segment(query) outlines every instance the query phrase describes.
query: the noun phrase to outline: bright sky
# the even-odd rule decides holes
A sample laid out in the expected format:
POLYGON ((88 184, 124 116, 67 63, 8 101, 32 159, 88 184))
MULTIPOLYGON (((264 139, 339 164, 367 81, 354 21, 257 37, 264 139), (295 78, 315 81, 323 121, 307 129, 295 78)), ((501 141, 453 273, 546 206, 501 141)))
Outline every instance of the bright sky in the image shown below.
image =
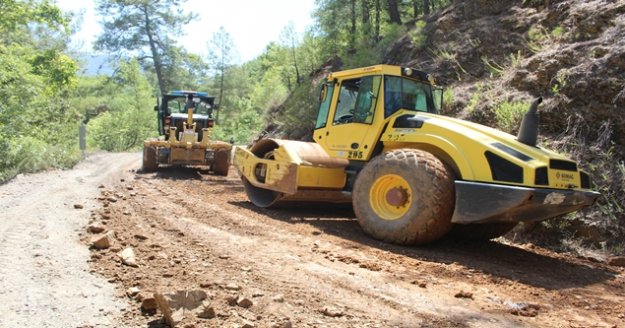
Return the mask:
MULTIPOLYGON (((238 61, 248 61, 260 55, 267 45, 272 41, 279 41, 280 33, 289 22, 293 22, 297 32, 302 35, 306 27, 311 26, 313 22, 311 15, 314 8, 314 0, 188 0, 185 7, 190 9, 199 14, 199 18, 186 26, 186 35, 179 39, 179 43, 191 52, 202 55, 207 54, 207 44, 221 25, 230 34, 240 58, 234 59, 238 61)), ((82 24, 77 28, 77 32, 72 38, 72 46, 79 51, 90 52, 92 43, 101 31, 93 0, 57 0, 57 5, 65 11, 84 12, 82 24)))

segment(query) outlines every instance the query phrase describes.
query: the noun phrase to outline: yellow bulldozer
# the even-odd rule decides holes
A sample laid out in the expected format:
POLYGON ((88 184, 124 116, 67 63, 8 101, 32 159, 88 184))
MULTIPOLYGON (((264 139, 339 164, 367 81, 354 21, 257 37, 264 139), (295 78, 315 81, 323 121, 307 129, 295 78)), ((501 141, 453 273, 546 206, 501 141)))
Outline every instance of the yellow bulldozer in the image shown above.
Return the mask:
POLYGON ((504 234, 523 221, 540 221, 577 210, 593 204, 600 194, 591 190, 590 176, 580 169, 577 163, 561 155, 536 145, 538 130, 537 99, 524 117, 517 137, 479 124, 440 115, 443 91, 429 74, 412 68, 387 65, 378 65, 332 73, 321 83, 320 104, 312 142, 272 139, 261 139, 249 148, 235 147, 234 164, 241 176, 248 198, 258 207, 268 207, 285 202, 322 201, 329 202, 351 202, 359 223, 365 232, 377 239, 396 244, 421 244, 434 241, 449 233, 476 239, 490 239, 504 234))
POLYGON ((187 91, 171 91, 160 99, 154 109, 157 113, 158 126, 160 137, 144 140, 143 159, 143 171, 148 172, 156 171, 160 165, 181 166, 204 166, 218 175, 227 176, 230 164, 230 155, 232 146, 228 143, 220 141, 213 141, 210 137, 210 130, 214 125, 212 114, 215 108, 214 99, 205 92, 187 91))

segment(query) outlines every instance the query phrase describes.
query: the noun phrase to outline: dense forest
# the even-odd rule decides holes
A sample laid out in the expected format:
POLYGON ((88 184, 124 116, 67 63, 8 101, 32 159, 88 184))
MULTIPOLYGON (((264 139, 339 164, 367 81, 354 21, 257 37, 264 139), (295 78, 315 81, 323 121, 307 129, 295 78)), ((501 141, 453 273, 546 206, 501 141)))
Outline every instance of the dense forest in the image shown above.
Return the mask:
POLYGON ((220 104, 214 136, 246 145, 260 134, 307 140, 316 114, 316 84, 324 71, 387 63, 408 65, 434 73, 446 89, 444 114, 470 119, 515 134, 521 117, 534 96, 545 96, 541 142, 580 160, 591 173, 597 188, 604 196, 597 207, 564 220, 550 221, 537 227, 524 227, 563 240, 581 236, 592 246, 621 253, 625 234, 625 197, 622 186, 625 182, 625 124, 621 109, 625 106, 624 22, 625 6, 622 1, 592 1, 594 6, 584 6, 584 1, 546 0, 503 1, 481 0, 316 0, 313 16, 315 24, 299 35, 292 24, 285 25, 278 41, 270 43, 258 57, 242 64, 233 61, 237 51, 227 30, 222 28, 209 40, 207 57, 191 53, 174 39, 195 16, 183 10, 186 0, 140 1, 95 0, 97 11, 103 19, 103 31, 93 47, 112 56, 113 75, 87 76, 76 74, 83 64, 68 48, 73 16, 63 13, 52 0, 3 0, 0 5, 0 95, 0 181, 5 181, 21 172, 31 172, 51 167, 70 167, 82 158, 77 136, 80 124, 87 125, 88 150, 124 151, 141 149, 143 139, 156 135, 156 118, 152 109, 159 94, 177 89, 196 89, 214 94, 220 104))

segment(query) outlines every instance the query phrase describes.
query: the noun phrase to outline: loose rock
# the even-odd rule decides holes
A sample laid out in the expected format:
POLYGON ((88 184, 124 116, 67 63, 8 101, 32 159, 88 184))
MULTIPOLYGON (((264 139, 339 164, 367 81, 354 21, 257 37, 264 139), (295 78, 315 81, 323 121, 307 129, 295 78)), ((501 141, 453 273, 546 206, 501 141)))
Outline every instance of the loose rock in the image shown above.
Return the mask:
POLYGON ((104 232, 105 229, 104 228, 102 225, 96 223, 96 224, 89 225, 87 229, 88 232, 96 234, 104 232))
POLYGON ((99 249, 106 249, 112 246, 114 238, 114 231, 110 231, 106 233, 101 235, 96 236, 91 240, 91 244, 94 248, 99 249))
POLYGON ((341 317, 344 315, 343 311, 342 311, 339 309, 331 307, 326 307, 320 310, 320 312, 324 315, 330 317, 341 317))
POLYGON ((155 314, 156 311, 158 307, 156 300, 154 297, 145 297, 141 302, 141 311, 146 313, 155 314))
POLYGON ((226 299, 227 304, 231 306, 233 306, 237 305, 238 296, 228 296, 226 299))
POLYGON ((197 317, 204 319, 211 319, 216 317, 216 313, 214 307, 211 306, 210 303, 206 301, 202 303, 202 309, 197 315, 197 317))
POLYGON ((134 251, 131 247, 128 247, 121 252, 119 256, 120 256, 122 263, 128 266, 134 267, 138 267, 135 256, 134 251))
POLYGON ((535 304, 523 303, 516 303, 507 301, 505 304, 511 314, 520 316, 531 317, 536 317, 540 309, 540 305, 535 304))
POLYGON ((236 304, 241 307, 246 308, 250 308, 253 304, 253 302, 249 299, 245 297, 241 297, 237 299, 236 304))
POLYGON ((134 286, 127 289, 126 294, 130 297, 134 297, 138 295, 140 291, 140 289, 138 287, 134 286))
POLYGON ((608 262, 609 265, 614 266, 625 267, 625 256, 617 256, 615 257, 611 257, 608 262))
POLYGON ((139 240, 146 240, 149 238, 145 236, 140 234, 135 234, 134 237, 135 238, 139 240))
POLYGON ((454 295, 454 297, 459 298, 464 298, 473 299, 473 293, 462 291, 460 291, 454 295))
POLYGON ((158 306, 162 313, 166 322, 170 327, 174 327, 183 319, 185 310, 193 311, 202 305, 204 300, 207 298, 207 294, 201 290, 195 290, 193 291, 180 291, 161 294, 162 293, 155 293, 154 297, 158 306))
POLYGON ((74 209, 82 209, 85 207, 81 204, 75 204, 73 205, 74 209))

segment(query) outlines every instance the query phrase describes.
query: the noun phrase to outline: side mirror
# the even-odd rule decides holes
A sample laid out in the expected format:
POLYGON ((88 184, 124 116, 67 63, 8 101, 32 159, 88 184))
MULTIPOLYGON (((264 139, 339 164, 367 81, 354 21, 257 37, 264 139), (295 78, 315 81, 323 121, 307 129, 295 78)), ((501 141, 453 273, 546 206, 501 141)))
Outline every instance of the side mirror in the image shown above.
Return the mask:
POLYGON ((220 106, 220 104, 213 104, 212 110, 213 109, 214 110, 218 110, 220 106))

